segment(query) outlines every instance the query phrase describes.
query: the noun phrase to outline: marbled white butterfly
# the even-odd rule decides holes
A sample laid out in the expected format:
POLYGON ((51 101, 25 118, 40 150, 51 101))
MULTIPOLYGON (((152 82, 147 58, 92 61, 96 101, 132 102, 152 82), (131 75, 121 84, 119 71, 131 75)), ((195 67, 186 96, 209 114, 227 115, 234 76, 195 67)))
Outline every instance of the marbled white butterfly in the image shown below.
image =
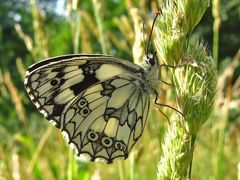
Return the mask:
POLYGON ((102 159, 111 164, 115 159, 122 158, 127 158, 131 149, 141 136, 145 126, 148 115, 150 103, 150 94, 156 95, 155 104, 157 104, 157 93, 156 88, 159 83, 159 70, 160 66, 155 53, 153 56, 147 58, 142 67, 127 61, 106 55, 86 55, 82 54, 66 55, 47 59, 39 62, 29 67, 26 73, 25 84, 26 90, 32 101, 41 113, 51 122, 60 129, 70 145, 74 147, 78 156, 82 154, 88 155, 92 161, 98 159, 102 159))
POLYGON ((74 146, 78 155, 83 154, 88 154, 92 160, 99 158, 105 159, 107 163, 112 163, 114 159, 123 157, 127 158, 130 151, 142 134, 149 111, 150 95, 156 92, 156 82, 159 82, 158 75, 159 65, 156 56, 147 59, 145 68, 124 60, 105 55, 81 55, 68 55, 51 58, 39 62, 28 68, 25 80, 25 88, 32 101, 38 109, 49 121, 53 122, 56 127, 60 128, 62 132, 67 138, 68 143, 74 146))

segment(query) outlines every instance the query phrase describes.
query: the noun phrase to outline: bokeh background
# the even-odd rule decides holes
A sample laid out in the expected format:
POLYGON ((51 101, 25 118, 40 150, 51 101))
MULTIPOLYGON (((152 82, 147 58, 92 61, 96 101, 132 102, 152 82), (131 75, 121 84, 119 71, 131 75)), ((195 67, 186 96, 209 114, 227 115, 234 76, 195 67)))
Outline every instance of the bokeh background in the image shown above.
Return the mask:
MULTIPOLYGON (((138 1, 130 0, 93 0, 89 1, 67 0, 0 0, 0 179, 117 179, 156 179, 157 165, 161 155, 161 145, 165 131, 169 124, 165 118, 152 108, 144 133, 127 160, 117 162, 112 165, 76 160, 74 152, 68 148, 59 130, 48 123, 29 100, 24 89, 24 79, 26 68, 32 64, 42 59, 58 55, 73 53, 100 53, 109 54, 132 61, 133 57, 132 49, 135 39, 134 18, 132 14, 133 9, 139 12, 139 21, 147 23, 155 17, 153 13, 158 10, 163 1, 159 0, 142 0, 138 1)), ((235 179, 240 178, 240 51, 240 0, 213 0, 203 17, 191 36, 191 40, 201 39, 207 44, 209 51, 217 62, 218 78, 216 101, 213 111, 209 119, 202 128, 197 138, 193 161, 192 174, 192 179, 235 179)), ((149 34, 149 28, 146 28, 146 34, 149 34)), ((162 101, 167 104, 163 96, 162 101)))

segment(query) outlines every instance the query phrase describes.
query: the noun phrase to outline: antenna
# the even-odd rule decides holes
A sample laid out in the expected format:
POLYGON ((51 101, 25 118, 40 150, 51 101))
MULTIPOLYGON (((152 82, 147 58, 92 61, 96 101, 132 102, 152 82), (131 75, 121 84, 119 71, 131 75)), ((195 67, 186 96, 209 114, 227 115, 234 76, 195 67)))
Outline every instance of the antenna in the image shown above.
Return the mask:
POLYGON ((145 28, 145 24, 143 20, 143 27, 142 25, 143 30, 142 28, 143 41, 144 49, 146 56, 148 56, 147 53, 146 45, 145 34, 144 30, 145 28))
POLYGON ((153 31, 154 26, 157 18, 160 14, 160 12, 157 12, 153 21, 151 29, 149 36, 149 38, 147 42, 147 47, 146 54, 148 57, 149 47, 149 46, 151 38, 153 31))

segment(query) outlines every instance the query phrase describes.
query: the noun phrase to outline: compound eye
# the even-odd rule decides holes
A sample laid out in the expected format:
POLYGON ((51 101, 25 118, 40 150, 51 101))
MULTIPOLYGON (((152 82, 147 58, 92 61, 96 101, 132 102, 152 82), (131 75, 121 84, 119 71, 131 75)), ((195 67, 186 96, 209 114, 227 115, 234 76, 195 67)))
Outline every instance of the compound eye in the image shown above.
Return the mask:
POLYGON ((150 65, 153 66, 156 64, 155 59, 156 58, 149 58, 148 60, 150 65))
POLYGON ((93 142, 97 141, 99 137, 98 133, 91 130, 92 131, 89 131, 87 136, 90 141, 93 142))
POLYGON ((78 106, 81 108, 85 107, 87 104, 87 103, 86 99, 82 98, 81 98, 78 103, 78 106))
POLYGON ((112 138, 108 137, 106 137, 106 136, 101 139, 101 144, 106 147, 111 147, 113 143, 113 142, 112 138))

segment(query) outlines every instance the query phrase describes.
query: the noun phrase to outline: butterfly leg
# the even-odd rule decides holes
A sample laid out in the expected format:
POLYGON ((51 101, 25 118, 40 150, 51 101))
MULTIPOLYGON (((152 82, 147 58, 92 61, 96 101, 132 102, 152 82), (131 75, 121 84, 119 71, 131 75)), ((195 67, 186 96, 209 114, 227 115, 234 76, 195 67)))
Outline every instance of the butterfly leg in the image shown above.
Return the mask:
MULTIPOLYGON (((161 106, 169 108, 179 113, 184 119, 185 120, 186 120, 182 112, 181 112, 175 108, 170 106, 171 105, 164 104, 157 102, 158 100, 159 95, 158 94, 156 90, 154 89, 155 98, 154 103, 156 108, 163 114, 164 114, 165 117, 168 117, 162 112, 159 110, 159 106, 161 106)), ((169 119, 167 118, 168 120, 169 122, 169 119)))
MULTIPOLYGON (((173 66, 165 64, 163 64, 159 65, 159 69, 161 69, 163 67, 173 68, 177 68, 182 67, 186 65, 186 62, 185 64, 177 65, 178 66, 173 66)), ((175 85, 162 80, 160 81, 163 82, 165 84, 170 85, 175 87, 175 85)), ((159 74, 158 80, 159 79, 161 79, 159 74)))

